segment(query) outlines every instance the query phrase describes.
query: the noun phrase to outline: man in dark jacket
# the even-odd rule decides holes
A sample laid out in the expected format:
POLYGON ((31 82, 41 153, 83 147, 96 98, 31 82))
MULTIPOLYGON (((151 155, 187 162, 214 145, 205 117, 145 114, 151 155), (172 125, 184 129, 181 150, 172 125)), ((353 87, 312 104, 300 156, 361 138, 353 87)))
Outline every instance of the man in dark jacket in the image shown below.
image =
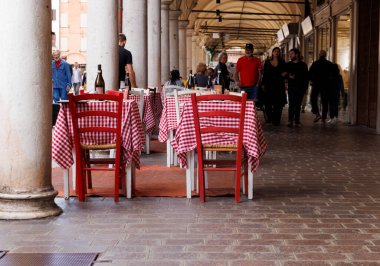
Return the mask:
POLYGON ((309 77, 307 65, 300 59, 300 51, 295 48, 289 51, 289 56, 291 61, 287 63, 286 68, 288 75, 288 94, 289 102, 288 125, 290 127, 292 127, 294 122, 296 126, 300 126, 300 116, 302 100, 305 93, 308 87, 309 77))
POLYGON ((311 66, 309 71, 312 83, 311 101, 312 107, 312 111, 316 116, 314 120, 315 123, 319 121, 321 118, 324 123, 327 117, 328 110, 329 96, 329 92, 331 88, 332 82, 333 64, 326 59, 326 51, 321 50, 319 54, 319 59, 314 62, 311 66), (319 94, 321 96, 322 108, 322 117, 321 117, 318 105, 318 98, 319 94))

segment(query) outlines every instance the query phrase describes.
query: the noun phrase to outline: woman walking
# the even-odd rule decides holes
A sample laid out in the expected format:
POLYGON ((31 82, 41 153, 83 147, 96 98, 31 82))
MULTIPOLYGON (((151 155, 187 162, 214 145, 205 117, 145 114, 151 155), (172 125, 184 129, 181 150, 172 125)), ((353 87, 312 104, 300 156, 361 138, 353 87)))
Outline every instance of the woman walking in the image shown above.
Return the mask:
POLYGON ((264 111, 266 115, 266 122, 271 123, 275 126, 280 125, 282 110, 286 102, 285 86, 286 66, 285 61, 281 58, 280 53, 280 49, 276 47, 272 49, 272 54, 271 58, 264 63, 264 67, 261 90, 262 89, 261 97, 265 107, 264 111))

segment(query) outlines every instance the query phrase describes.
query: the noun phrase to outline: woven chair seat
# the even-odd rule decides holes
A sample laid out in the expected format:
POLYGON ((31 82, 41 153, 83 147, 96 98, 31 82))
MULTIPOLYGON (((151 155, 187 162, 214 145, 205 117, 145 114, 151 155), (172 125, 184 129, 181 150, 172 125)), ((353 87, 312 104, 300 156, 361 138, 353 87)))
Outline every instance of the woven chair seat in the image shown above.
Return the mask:
POLYGON ((235 144, 204 144, 203 147, 204 150, 207 151, 237 151, 237 145, 235 144))
POLYGON ((103 150, 114 149, 116 148, 116 144, 111 144, 95 145, 89 145, 81 144, 81 148, 85 150, 103 150))

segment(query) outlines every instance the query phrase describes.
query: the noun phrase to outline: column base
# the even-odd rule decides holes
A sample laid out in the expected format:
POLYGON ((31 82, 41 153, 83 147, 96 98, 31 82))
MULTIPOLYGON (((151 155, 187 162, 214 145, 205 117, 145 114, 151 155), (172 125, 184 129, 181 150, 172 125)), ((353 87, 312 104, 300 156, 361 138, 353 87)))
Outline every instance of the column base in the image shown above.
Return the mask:
POLYGON ((43 218, 51 216, 56 216, 62 213, 61 208, 55 204, 54 199, 58 193, 58 192, 52 189, 52 190, 40 192, 31 193, 22 193, 18 194, 0 193, 0 219, 32 219, 43 218))

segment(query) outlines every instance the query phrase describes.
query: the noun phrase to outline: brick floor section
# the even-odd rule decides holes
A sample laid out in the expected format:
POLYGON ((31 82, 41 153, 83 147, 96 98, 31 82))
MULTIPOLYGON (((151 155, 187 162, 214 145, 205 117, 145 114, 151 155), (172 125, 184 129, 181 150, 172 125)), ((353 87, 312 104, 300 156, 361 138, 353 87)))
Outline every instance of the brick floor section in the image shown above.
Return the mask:
MULTIPOLYGON (((270 265, 281 266, 300 265, 305 266, 328 265, 332 266, 365 265, 380 265, 380 137, 370 130, 359 127, 346 126, 342 123, 332 126, 311 123, 311 114, 304 114, 302 118, 303 126, 299 128, 275 127, 264 125, 265 134, 269 147, 258 172, 254 177, 254 201, 248 201, 244 196, 241 204, 235 204, 232 197, 210 197, 204 205, 196 198, 189 200, 182 198, 135 198, 131 200, 121 199, 120 204, 115 204, 112 198, 88 198, 88 202, 79 204, 74 197, 68 201, 57 199, 57 203, 65 210, 60 217, 28 221, 0 221, 1 234, 0 249, 14 252, 101 252, 97 265, 148 265, 183 266, 197 265, 219 266, 270 265)), ((160 162, 165 163, 165 154, 161 154, 160 162)))

